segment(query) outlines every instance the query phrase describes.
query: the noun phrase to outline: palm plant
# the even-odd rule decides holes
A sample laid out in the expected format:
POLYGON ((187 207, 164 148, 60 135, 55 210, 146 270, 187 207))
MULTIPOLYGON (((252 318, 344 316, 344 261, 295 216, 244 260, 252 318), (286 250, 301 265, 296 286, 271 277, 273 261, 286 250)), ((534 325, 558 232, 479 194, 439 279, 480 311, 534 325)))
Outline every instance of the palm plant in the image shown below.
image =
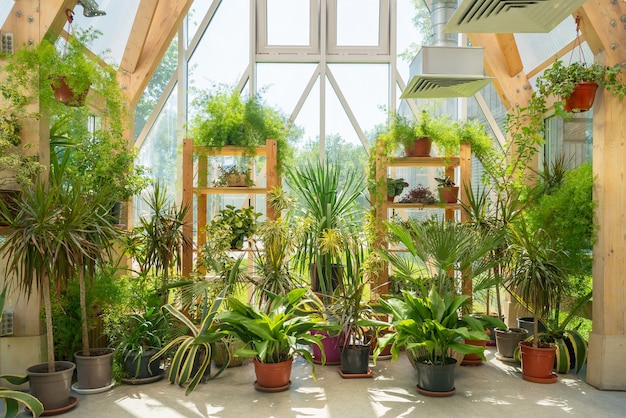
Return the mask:
MULTIPOLYGON (((0 202, 0 217, 11 227, 11 232, 0 249, 8 259, 8 268, 15 272, 22 292, 30 297, 35 287, 40 290, 44 300, 47 335, 48 369, 51 373, 55 370, 53 328, 50 295, 51 281, 59 288, 77 274, 81 283, 83 324, 86 328, 85 285, 85 275, 93 270, 118 233, 111 225, 108 217, 109 210, 101 205, 101 196, 107 194, 90 195, 86 193, 78 182, 71 181, 66 183, 53 176, 49 182, 37 181, 34 185, 23 190, 21 196, 13 202, 18 212, 11 212, 5 203, 0 202)), ((83 331, 84 347, 88 348, 88 339, 83 331)))
POLYGON ((163 303, 167 303, 168 294, 167 289, 171 276, 182 272, 182 259, 183 249, 193 245, 191 238, 183 233, 188 206, 177 207, 168 197, 166 188, 159 183, 156 183, 146 202, 151 212, 149 217, 142 216, 139 220, 139 225, 134 231, 137 246, 139 250, 132 254, 140 256, 139 263, 144 273, 151 271, 161 279, 160 289, 163 296, 163 303))
POLYGON ((493 265, 494 261, 484 256, 501 242, 503 235, 497 232, 480 233, 477 229, 465 224, 446 221, 440 221, 433 219, 423 222, 412 219, 404 222, 390 222, 388 225, 392 238, 406 247, 408 253, 400 253, 383 249, 381 254, 394 268, 394 276, 401 281, 412 284, 413 289, 418 289, 420 285, 427 288, 434 286, 439 293, 443 294, 449 291, 456 291, 458 284, 455 280, 457 276, 475 277, 487 272, 493 265))
POLYGON ((346 247, 352 237, 356 235, 359 210, 356 199, 362 194, 363 178, 358 172, 350 170, 342 172, 338 166, 328 163, 308 163, 287 172, 287 181, 296 195, 298 204, 293 214, 304 220, 304 232, 299 243, 299 250, 296 254, 296 261, 301 272, 305 272, 312 268, 319 282, 319 290, 324 295, 331 295, 338 282, 333 283, 333 269, 342 264, 346 247))
POLYGON ((542 229, 533 230, 523 220, 509 229, 511 237, 510 253, 513 258, 511 271, 506 279, 506 285, 510 292, 517 294, 522 301, 530 308, 534 316, 533 339, 533 347, 539 347, 538 317, 546 317, 551 307, 556 306, 560 298, 567 289, 567 272, 565 267, 567 258, 566 252, 560 248, 550 235, 542 229))

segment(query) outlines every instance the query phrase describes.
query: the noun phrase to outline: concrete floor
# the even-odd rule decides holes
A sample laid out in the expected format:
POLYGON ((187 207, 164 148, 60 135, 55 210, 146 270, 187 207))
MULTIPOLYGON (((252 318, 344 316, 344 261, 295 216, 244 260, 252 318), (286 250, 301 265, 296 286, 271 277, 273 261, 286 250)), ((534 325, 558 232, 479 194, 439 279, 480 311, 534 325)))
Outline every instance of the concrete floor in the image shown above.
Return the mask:
MULTIPOLYGON (((586 384, 581 377, 574 375, 560 375, 557 383, 545 385, 527 382, 522 379, 519 367, 495 360, 495 347, 488 347, 486 354, 488 362, 482 365, 470 367, 458 367, 455 380, 456 392, 453 396, 444 398, 427 397, 416 392, 415 371, 403 355, 395 364, 388 360, 379 360, 376 366, 372 365, 373 378, 343 379, 337 372, 337 366, 316 366, 317 383, 311 378, 309 365, 301 359, 295 361, 292 373, 292 385, 288 391, 277 393, 260 393, 253 388, 254 371, 251 363, 225 371, 219 378, 200 385, 194 393, 186 397, 182 388, 169 384, 166 379, 146 385, 120 385, 104 393, 88 395, 71 394, 80 401, 76 407, 62 416, 69 418, 148 417, 292 417, 405 417, 412 416, 443 417, 460 416, 501 417, 522 414, 527 417, 626 417, 626 392, 600 391, 586 384)), ((19 417, 27 417, 31 414, 23 413, 19 417)))

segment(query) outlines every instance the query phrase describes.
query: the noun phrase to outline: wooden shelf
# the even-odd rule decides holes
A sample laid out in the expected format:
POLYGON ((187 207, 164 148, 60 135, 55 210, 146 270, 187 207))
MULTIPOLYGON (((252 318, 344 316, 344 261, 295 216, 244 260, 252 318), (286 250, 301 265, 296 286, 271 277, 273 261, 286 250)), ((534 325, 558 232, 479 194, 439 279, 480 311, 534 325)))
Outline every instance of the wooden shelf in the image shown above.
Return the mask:
POLYGON ((269 190, 265 187, 256 187, 194 187, 194 194, 198 195, 221 194, 265 194, 269 190))
POLYGON ((402 209, 449 209, 458 210, 462 209, 461 204, 432 204, 410 203, 392 203, 387 203, 387 208, 402 209))
POLYGON ((441 167, 454 168, 460 166, 460 157, 451 157, 447 158, 439 157, 394 157, 387 162, 387 167, 441 167))

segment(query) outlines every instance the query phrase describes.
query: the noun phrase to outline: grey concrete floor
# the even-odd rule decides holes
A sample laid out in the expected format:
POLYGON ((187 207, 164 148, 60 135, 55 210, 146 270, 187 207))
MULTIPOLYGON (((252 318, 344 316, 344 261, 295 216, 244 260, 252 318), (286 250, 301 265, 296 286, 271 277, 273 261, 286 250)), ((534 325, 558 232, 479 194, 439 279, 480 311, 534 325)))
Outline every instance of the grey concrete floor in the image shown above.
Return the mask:
MULTIPOLYGON (((344 379, 337 373, 337 366, 316 366, 317 382, 311 378, 311 366, 297 358, 292 371, 292 384, 289 390, 278 393, 260 393, 253 388, 254 372, 252 363, 229 369, 216 379, 200 385, 190 396, 184 396, 184 389, 171 384, 165 379, 145 385, 120 385, 104 393, 88 395, 72 394, 79 402, 76 408, 62 415, 67 418, 82 417, 151 417, 281 417, 407 417, 412 416, 445 417, 455 416, 498 417, 521 414, 527 417, 626 417, 626 392, 600 391, 585 383, 584 378, 576 375, 560 375, 557 383, 545 385, 527 382, 522 379, 519 367, 496 360, 494 347, 487 347, 487 363, 478 366, 458 367, 455 380, 456 392, 453 396, 442 398, 428 397, 417 393, 415 372, 404 355, 393 363, 389 360, 379 360, 376 365, 371 364, 373 378, 344 379)), ((19 417, 29 417, 26 412, 19 417)))

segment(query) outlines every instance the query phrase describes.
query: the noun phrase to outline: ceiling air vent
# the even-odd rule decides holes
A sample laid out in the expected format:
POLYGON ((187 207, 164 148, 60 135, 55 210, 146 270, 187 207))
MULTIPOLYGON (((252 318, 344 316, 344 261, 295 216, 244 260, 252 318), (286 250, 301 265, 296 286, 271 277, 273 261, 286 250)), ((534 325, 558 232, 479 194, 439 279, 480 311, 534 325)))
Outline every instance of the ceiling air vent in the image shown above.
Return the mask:
POLYGON ((588 0, 465 0, 460 4, 452 17, 444 28, 444 33, 546 33, 550 31, 584 4, 588 0))
POLYGON ((413 98, 444 98, 467 97, 473 95, 494 79, 483 75, 483 68, 484 50, 480 47, 425 46, 424 46, 423 45, 410 66, 410 81, 401 96, 402 99, 413 98))

